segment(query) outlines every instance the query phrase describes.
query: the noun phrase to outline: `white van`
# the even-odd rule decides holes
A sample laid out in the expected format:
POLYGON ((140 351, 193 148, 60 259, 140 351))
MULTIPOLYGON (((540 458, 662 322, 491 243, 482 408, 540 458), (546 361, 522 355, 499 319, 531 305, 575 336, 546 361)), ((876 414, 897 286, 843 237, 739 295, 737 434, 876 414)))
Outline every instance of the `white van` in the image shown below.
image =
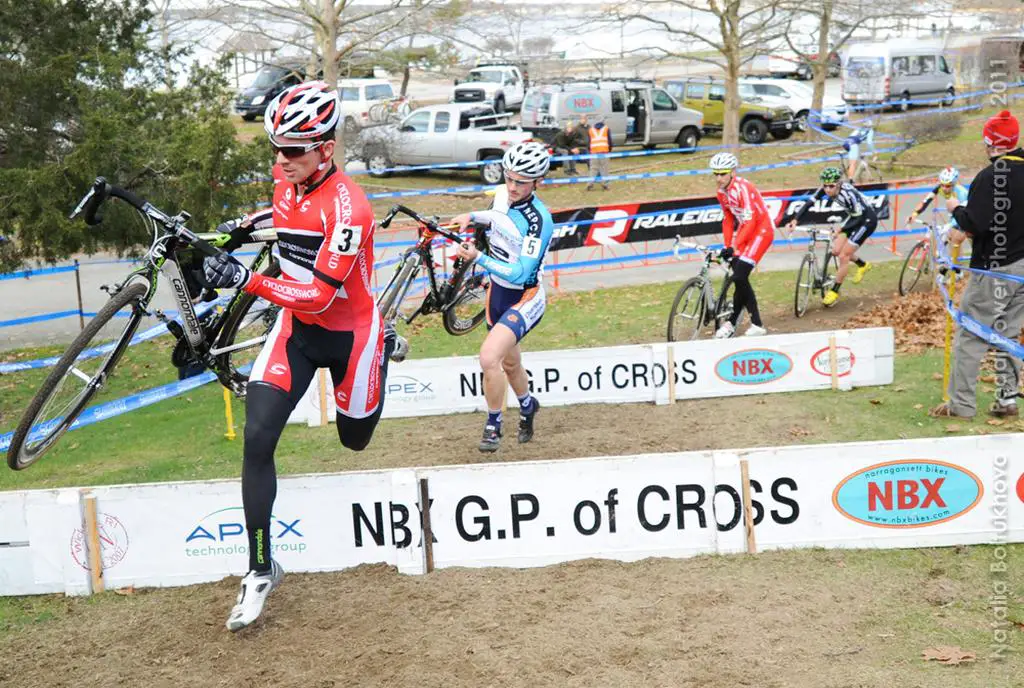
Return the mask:
POLYGON ((941 44, 916 41, 890 41, 883 43, 857 43, 850 46, 845 57, 843 68, 843 99, 849 104, 887 104, 902 111, 909 110, 911 100, 920 99, 942 98, 942 105, 949 106, 955 102, 955 86, 953 74, 943 53, 941 44))
POLYGON ((596 81, 579 81, 531 87, 526 93, 521 113, 522 126, 548 141, 567 123, 578 121, 581 115, 587 115, 591 124, 601 117, 609 128, 613 145, 638 144, 651 147, 661 144, 674 144, 680 147, 696 147, 701 135, 703 124, 703 113, 684 107, 667 91, 646 80, 614 81, 596 81))

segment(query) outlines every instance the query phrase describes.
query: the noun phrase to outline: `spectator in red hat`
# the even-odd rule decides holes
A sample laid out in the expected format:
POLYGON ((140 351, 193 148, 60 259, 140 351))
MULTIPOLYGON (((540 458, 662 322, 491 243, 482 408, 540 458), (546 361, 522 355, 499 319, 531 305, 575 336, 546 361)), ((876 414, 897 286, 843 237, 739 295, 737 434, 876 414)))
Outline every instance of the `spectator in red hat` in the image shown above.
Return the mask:
MULTIPOLYGON (((974 240, 970 268, 1024 277, 1024 151, 1017 147, 1020 123, 1009 111, 1004 110, 988 120, 984 126, 982 136, 991 164, 977 174, 970 187, 967 204, 963 206, 955 196, 947 200, 947 207, 960 226, 950 231, 950 239, 955 243, 968 235, 974 240)), ((1010 339, 1017 339, 1024 323, 1024 284, 1000 278, 993 274, 971 274, 959 307, 962 313, 1010 339)), ((957 333, 954 345, 954 359, 948 391, 949 401, 931 410, 934 416, 974 417, 976 411, 976 384, 981 361, 990 347, 987 341, 962 328, 957 333)), ((989 414, 997 417, 1018 416, 1017 402, 1021 361, 999 349, 996 355, 996 400, 989 410, 989 414)))

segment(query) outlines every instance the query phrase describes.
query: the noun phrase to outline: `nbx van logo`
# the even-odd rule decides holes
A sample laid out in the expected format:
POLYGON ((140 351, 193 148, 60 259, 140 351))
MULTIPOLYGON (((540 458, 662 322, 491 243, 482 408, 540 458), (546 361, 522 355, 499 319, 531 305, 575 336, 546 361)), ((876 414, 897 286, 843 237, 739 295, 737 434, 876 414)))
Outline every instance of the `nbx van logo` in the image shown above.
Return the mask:
MULTIPOLYGON (((229 538, 240 536, 244 536, 245 532, 243 507, 229 507, 211 513, 201 519, 199 523, 189 534, 186 538, 186 544, 198 540, 208 540, 216 542, 223 542, 229 538), (239 512, 236 514, 227 514, 227 512, 239 512)), ((272 537, 278 539, 289 535, 299 538, 304 537, 297 527, 302 519, 287 520, 271 515, 272 537)))

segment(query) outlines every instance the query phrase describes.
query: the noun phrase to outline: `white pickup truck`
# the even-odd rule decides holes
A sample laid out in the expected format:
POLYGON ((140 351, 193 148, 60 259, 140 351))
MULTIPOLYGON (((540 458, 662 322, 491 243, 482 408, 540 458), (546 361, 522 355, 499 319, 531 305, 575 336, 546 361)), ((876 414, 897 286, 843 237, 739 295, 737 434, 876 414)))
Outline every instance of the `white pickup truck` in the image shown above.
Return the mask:
POLYGON ((386 170, 397 165, 415 166, 486 160, 491 162, 472 169, 478 170, 481 179, 488 184, 500 184, 503 179, 501 160, 505 150, 520 142, 531 139, 531 133, 506 124, 508 115, 497 115, 490 106, 477 104, 444 104, 422 107, 412 112, 398 124, 365 128, 360 132, 358 142, 360 153, 356 156, 364 161, 371 175, 381 177, 390 175, 386 170))
POLYGON ((496 112, 502 113, 508 110, 517 110, 521 108, 526 90, 529 85, 529 78, 524 65, 522 69, 518 65, 493 62, 482 62, 469 72, 465 80, 455 82, 449 101, 453 103, 484 103, 492 106, 496 112))

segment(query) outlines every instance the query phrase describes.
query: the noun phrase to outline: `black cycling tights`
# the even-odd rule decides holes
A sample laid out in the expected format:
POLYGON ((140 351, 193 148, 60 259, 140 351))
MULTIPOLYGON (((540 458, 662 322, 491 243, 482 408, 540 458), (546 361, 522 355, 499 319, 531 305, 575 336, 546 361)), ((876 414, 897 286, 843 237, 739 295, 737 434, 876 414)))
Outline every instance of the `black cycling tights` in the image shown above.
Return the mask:
MULTIPOLYGON (((242 473, 242 497, 249 542, 249 570, 266 571, 271 567, 270 521, 277 490, 274 456, 277 444, 289 416, 306 390, 316 371, 316 366, 303 356, 290 355, 292 378, 292 391, 288 392, 271 385, 258 383, 248 386, 246 398, 246 421, 244 435, 244 455, 242 473)), ((381 382, 380 401, 374 415, 355 420, 339 413, 336 417, 337 429, 342 446, 358 452, 368 447, 383 410, 388 362, 395 343, 389 339, 385 341, 380 378, 381 382)), ((337 373, 332 367, 332 378, 337 373)))
POLYGON ((752 324, 760 327, 762 323, 754 290, 750 282, 750 275, 754 266, 745 261, 737 259, 732 262, 734 286, 733 309, 730 321, 735 328, 744 306, 750 314, 752 324))

